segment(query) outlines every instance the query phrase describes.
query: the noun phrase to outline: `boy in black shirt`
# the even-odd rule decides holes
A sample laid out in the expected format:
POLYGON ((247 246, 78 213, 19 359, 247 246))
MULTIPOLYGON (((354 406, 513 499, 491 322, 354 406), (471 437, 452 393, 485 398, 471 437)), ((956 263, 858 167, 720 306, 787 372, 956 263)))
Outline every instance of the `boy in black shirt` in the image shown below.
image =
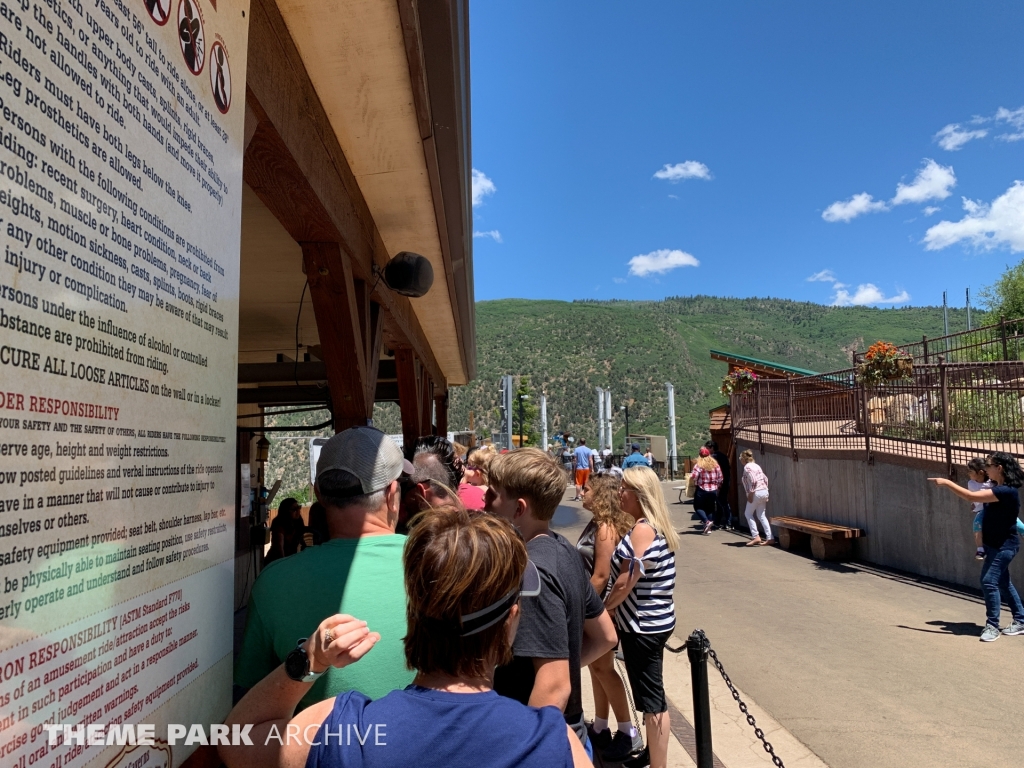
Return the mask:
POLYGON ((496 671, 494 688, 498 693, 532 706, 555 706, 563 711, 566 721, 575 731, 590 754, 581 698, 580 670, 615 646, 617 638, 612 621, 586 575, 579 554, 566 539, 550 529, 550 522, 565 492, 564 474, 558 465, 540 449, 520 449, 497 457, 490 464, 486 510, 512 521, 526 541, 528 554, 540 573, 542 586, 540 595, 522 601, 520 622, 513 648, 514 658, 511 664, 496 671))

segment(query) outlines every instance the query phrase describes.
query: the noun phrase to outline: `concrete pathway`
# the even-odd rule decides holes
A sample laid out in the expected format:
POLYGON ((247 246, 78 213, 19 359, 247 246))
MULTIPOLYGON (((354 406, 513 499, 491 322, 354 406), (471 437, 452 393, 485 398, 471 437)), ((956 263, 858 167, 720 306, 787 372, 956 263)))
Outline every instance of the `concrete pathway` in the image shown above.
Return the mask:
MULTIPOLYGON (((756 737, 732 697, 723 679, 714 667, 709 665, 709 684, 712 712, 712 729, 716 768, 759 768, 773 765, 770 757, 756 737)), ((680 653, 665 653, 665 685, 670 707, 671 727, 673 734, 669 747, 669 768, 694 768, 696 759, 690 667, 685 650, 680 653)), ((768 739, 789 768, 829 768, 824 763, 752 700, 743 690, 739 693, 768 739)), ((577 504, 567 500, 572 496, 571 489, 553 521, 553 527, 575 543, 590 515, 577 504)), ((582 676, 585 713, 588 720, 593 718, 591 683, 589 674, 585 670, 582 676)), ((679 647, 684 641, 688 632, 680 622, 672 647, 679 647)), ((599 768, 604 764, 598 759, 594 764, 599 768)), ((624 668, 620 667, 621 674, 625 675, 624 668)))
MULTIPOLYGON (((981 595, 862 564, 821 564, 805 556, 767 547, 745 548, 746 537, 727 532, 698 536, 688 506, 675 504, 676 494, 666 487, 666 497, 682 542, 677 557, 677 631, 672 646, 682 643, 693 628, 703 627, 735 685, 786 765, 855 768, 1012 765, 1018 758, 1024 672, 1024 637, 1004 637, 989 645, 977 642, 985 618, 981 595)), ((716 756, 726 768, 771 764, 713 667, 709 671, 713 704, 713 733, 716 756)), ((666 656, 666 689, 671 702, 687 721, 693 720, 686 653, 666 656)), ((590 516, 568 500, 556 513, 555 528, 574 541, 590 516)), ((675 765, 691 765, 677 748, 675 765)))

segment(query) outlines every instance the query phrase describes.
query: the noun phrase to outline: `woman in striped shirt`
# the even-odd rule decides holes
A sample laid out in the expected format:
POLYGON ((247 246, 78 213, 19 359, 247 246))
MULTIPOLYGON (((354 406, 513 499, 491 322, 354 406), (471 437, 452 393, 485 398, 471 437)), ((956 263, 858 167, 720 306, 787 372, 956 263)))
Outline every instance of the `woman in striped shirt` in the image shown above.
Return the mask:
POLYGON ((669 717, 662 676, 664 647, 675 626, 675 612, 673 594, 675 583, 675 551, 678 547, 678 536, 672 527, 657 474, 647 466, 624 469, 620 492, 620 505, 636 522, 614 551, 611 563, 611 574, 614 584, 604 603, 609 611, 615 608, 615 618, 636 709, 645 713, 647 747, 635 765, 645 765, 645 756, 652 768, 666 767, 669 732, 669 717))

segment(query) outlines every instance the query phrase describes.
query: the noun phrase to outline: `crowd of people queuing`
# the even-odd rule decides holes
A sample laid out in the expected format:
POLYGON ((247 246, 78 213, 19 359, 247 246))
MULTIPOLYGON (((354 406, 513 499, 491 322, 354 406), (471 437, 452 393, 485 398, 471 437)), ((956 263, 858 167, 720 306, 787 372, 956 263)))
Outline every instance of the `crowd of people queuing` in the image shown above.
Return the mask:
MULTIPOLYGON (((370 427, 342 431, 322 446, 308 525, 295 498, 282 501, 272 527, 266 566, 253 587, 234 678, 240 698, 227 723, 253 724, 254 746, 220 748, 228 767, 307 765, 312 768, 425 764, 451 766, 587 766, 595 756, 633 768, 666 765, 670 725, 663 681, 663 650, 675 626, 675 553, 679 544, 657 476, 636 444, 621 468, 610 466, 579 440, 568 477, 560 459, 533 447, 498 453, 491 447, 476 448, 461 458, 448 440, 429 435, 403 451, 384 434, 370 427), (550 527, 570 480, 592 518, 574 545, 550 527), (595 719, 584 722, 581 676, 585 666, 592 682, 595 719), (625 665, 628 690, 615 668, 616 648, 625 665), (629 697, 645 724, 643 737, 634 724, 629 697), (255 738, 275 732, 304 735, 288 740, 255 738)), ((968 463, 968 488, 942 478, 932 478, 972 504, 987 617, 981 640, 1024 634, 1024 605, 1009 577, 1009 565, 1020 549, 1019 493, 1024 473, 1012 455, 997 453, 968 463), (1012 624, 999 628, 1002 601, 1010 605, 1012 624)), ((728 503, 729 463, 712 442, 702 448, 691 475, 704 532, 734 524, 728 503)), ((769 498, 768 479, 749 449, 739 454, 751 546, 775 543, 765 511, 769 498)))
POLYGON ((303 526, 298 502, 285 499, 271 528, 271 553, 253 588, 234 676, 239 699, 227 723, 253 725, 253 746, 220 748, 227 766, 382 766, 386 765, 519 766, 590 765, 595 755, 631 768, 666 766, 670 723, 662 676, 664 646, 676 625, 674 604, 676 532, 672 529, 657 475, 643 458, 622 470, 592 475, 596 461, 582 439, 577 449, 586 468, 572 477, 593 520, 574 545, 550 527, 568 486, 561 462, 535 447, 499 453, 485 446, 460 457, 445 438, 425 436, 404 452, 384 434, 368 426, 339 432, 322 447, 314 486, 320 523, 303 526), (626 687, 615 669, 616 647, 620 648, 635 709, 644 716, 646 742, 633 722, 626 687), (584 722, 581 677, 586 666, 593 682, 596 719, 584 722), (275 731, 304 735, 285 742, 264 737, 275 731))

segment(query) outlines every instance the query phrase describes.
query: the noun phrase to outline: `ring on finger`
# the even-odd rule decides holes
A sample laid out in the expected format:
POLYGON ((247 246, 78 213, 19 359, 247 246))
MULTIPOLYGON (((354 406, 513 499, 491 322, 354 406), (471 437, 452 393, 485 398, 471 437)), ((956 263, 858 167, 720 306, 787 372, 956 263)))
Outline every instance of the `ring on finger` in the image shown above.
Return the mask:
POLYGON ((333 639, 332 630, 329 628, 324 631, 324 642, 325 646, 330 645, 333 639))

